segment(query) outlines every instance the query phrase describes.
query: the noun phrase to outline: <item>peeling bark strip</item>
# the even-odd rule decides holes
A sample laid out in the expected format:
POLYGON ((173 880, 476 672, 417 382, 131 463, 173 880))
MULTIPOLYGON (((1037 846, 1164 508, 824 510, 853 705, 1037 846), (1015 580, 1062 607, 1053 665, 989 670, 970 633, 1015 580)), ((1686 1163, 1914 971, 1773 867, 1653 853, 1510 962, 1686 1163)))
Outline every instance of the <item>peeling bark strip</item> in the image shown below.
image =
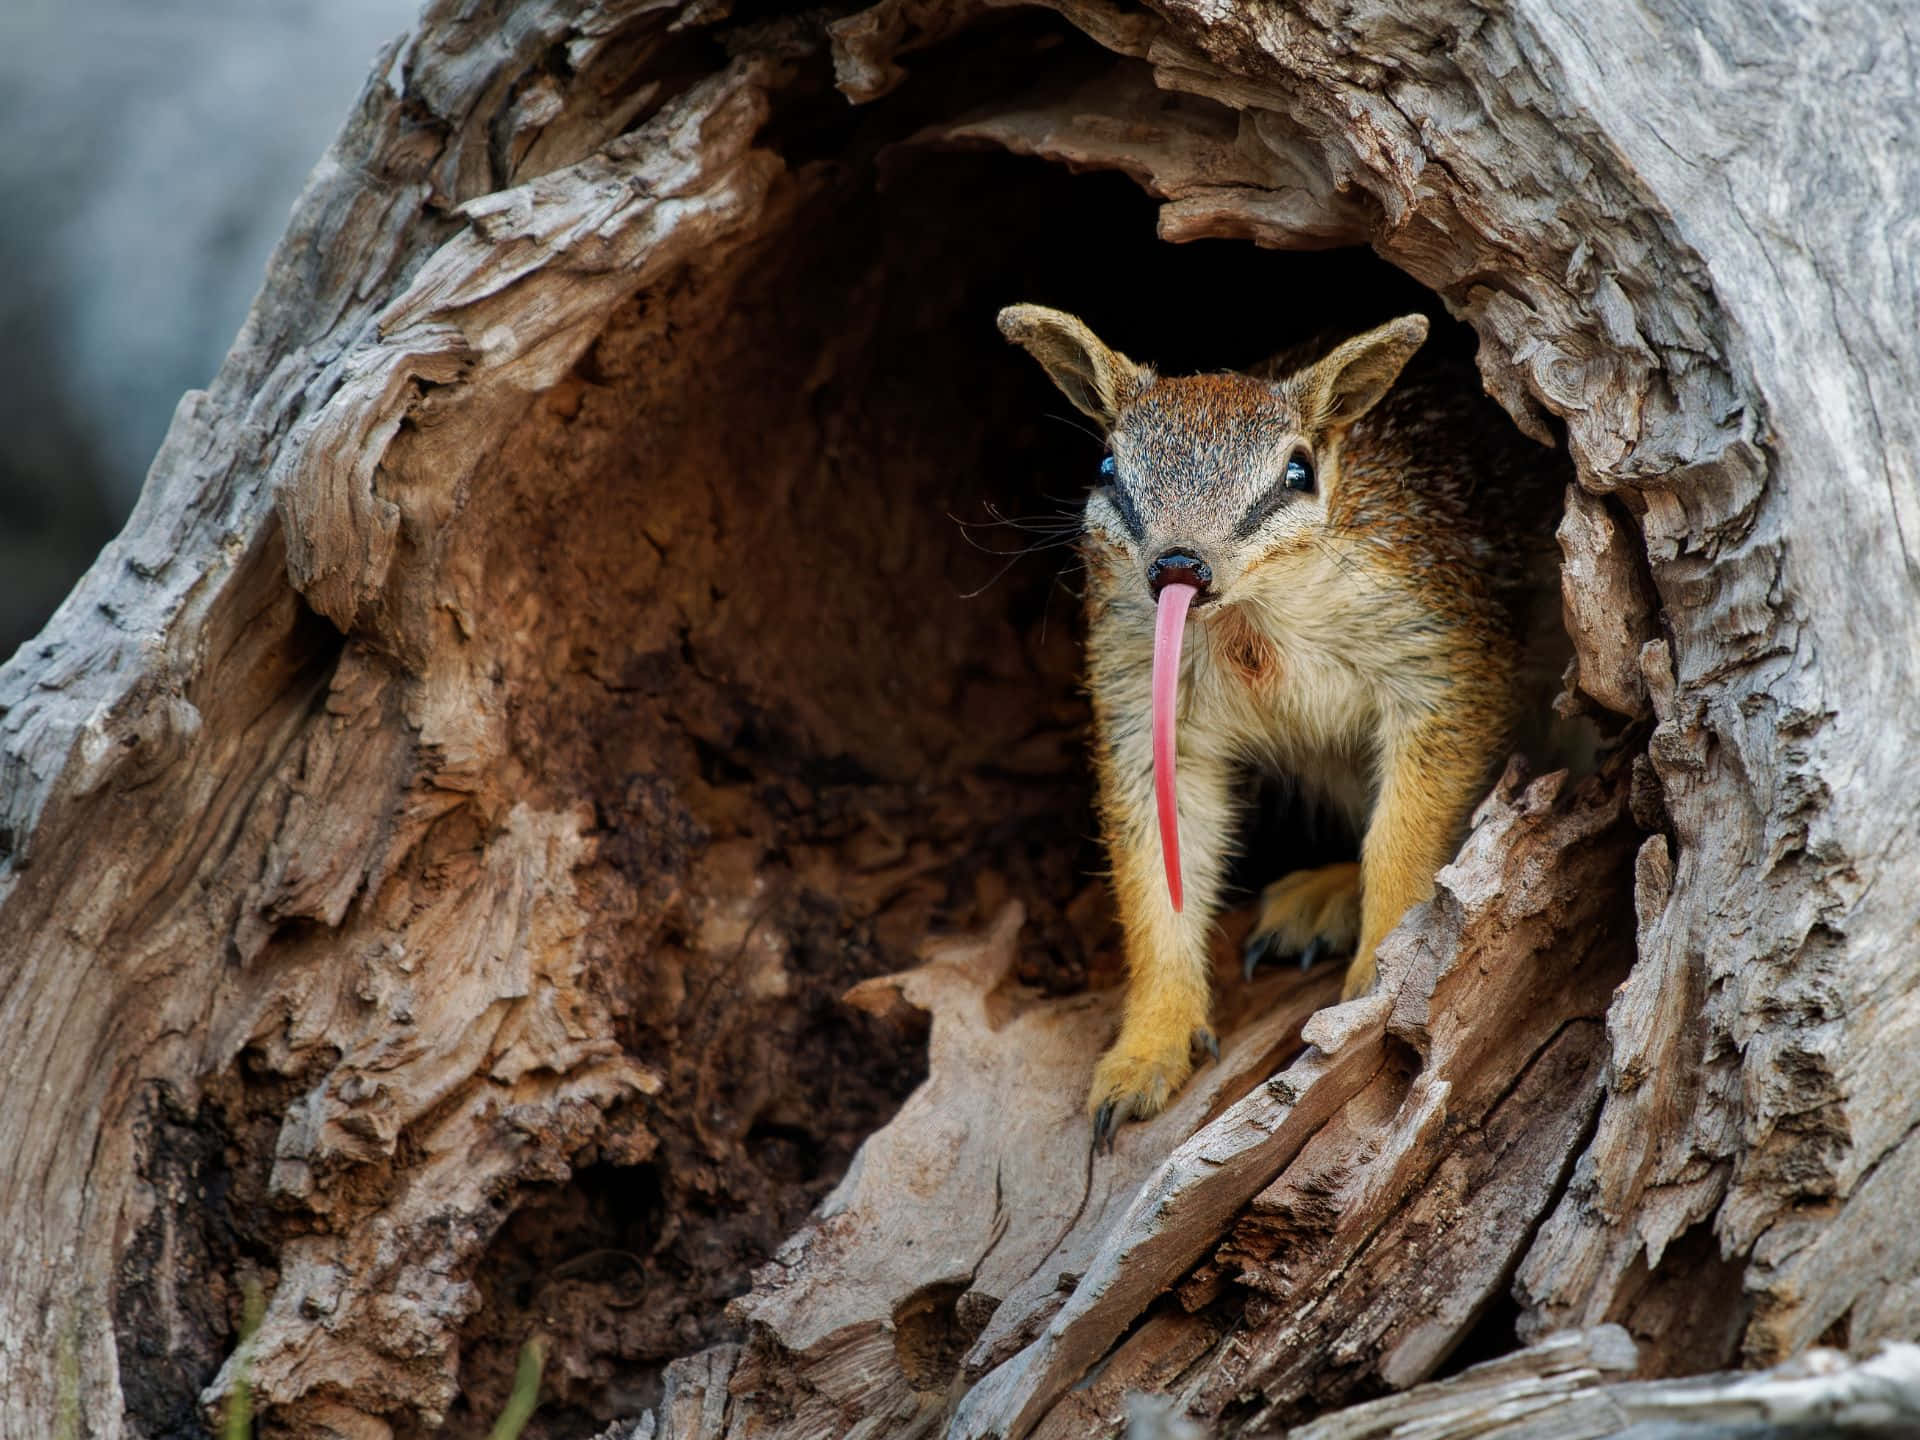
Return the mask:
MULTIPOLYGON (((1489 1403, 1557 1404, 1582 1425, 1912 1408, 1912 1354, 1700 1386, 1571 1379, 1569 1351, 1651 1378, 1920 1332, 1920 1235, 1904 1217, 1920 1168, 1912 886, 1920 855, 1920 776, 1907 752, 1920 675, 1920 346, 1916 276, 1897 243, 1920 205, 1920 80, 1893 9, 1824 28, 1752 0, 1510 5, 891 0, 828 20, 637 0, 438 0, 388 53, 301 200, 246 326, 212 387, 184 398, 135 514, 42 634, 0 669, 0 1440, 39 1440, 76 1407, 90 1436, 178 1434, 216 1396, 248 1274, 271 1291, 253 1370, 260 1406, 285 1437, 473 1434, 521 1330, 570 1317, 543 1412, 580 1433, 631 1405, 666 1435, 1115 1435, 1131 1388, 1164 1392, 1226 1433, 1274 1427, 1393 1386, 1413 1391, 1315 1423, 1329 1437, 1401 1416, 1457 1434, 1489 1403), (1070 636, 1044 627, 1045 584, 968 603, 947 510, 1041 488, 1005 431, 986 321, 1008 276, 1105 272, 1130 313, 1170 302, 1100 191, 1064 171, 1116 170, 1160 202, 1160 235, 1302 251, 1366 243, 1475 328, 1485 383, 1528 434, 1565 437, 1580 475, 1560 537, 1578 694, 1653 729, 1596 782, 1504 784, 1432 904, 1399 932, 1381 997, 1314 1015, 1324 981, 1277 976, 1229 994, 1231 1045, 1167 1115, 1088 1167, 1073 1103, 1109 1020, 1100 891, 1084 883, 1070 636), (1455 1345, 1500 1346, 1507 1319, 1535 1348, 1423 1387, 1455 1345), (928 1078, 839 1180, 854 1147, 914 1085, 915 1013, 932 1015, 928 1078), (746 1269, 832 1192, 724 1320, 746 1269), (1058 170, 977 169, 953 150, 1014 152, 1058 170), (979 933, 908 963, 931 929, 979 933)), ((1185 327, 1221 334, 1300 273, 1279 256, 1185 327)))
POLYGON ((1735 1434, 1900 1434, 1920 1426, 1920 1346, 1891 1342, 1860 1361, 1831 1350, 1815 1350, 1762 1374, 1719 1375, 1674 1382, 1627 1381, 1638 1360, 1631 1338, 1617 1325, 1582 1331, 1566 1331, 1525 1350, 1473 1367, 1454 1378, 1416 1387, 1406 1393, 1354 1407, 1289 1432, 1290 1440, 1372 1440, 1417 1433, 1424 1440, 1518 1440, 1595 1440, 1629 1431, 1638 1440, 1700 1440, 1735 1434))
MULTIPOLYGON (((1337 997, 1337 976, 1293 974, 1264 981, 1248 1000, 1249 1019, 1225 1037, 1221 1061, 1203 1072, 1166 1113, 1123 1134, 1111 1154, 1089 1157, 1082 1101, 1093 1062, 1118 1018, 1114 993, 1047 1001, 1006 988, 1022 917, 1011 908, 980 941, 937 947, 920 969, 860 986, 854 1003, 873 1004, 888 992, 933 1015, 929 1080, 866 1146, 849 1176, 732 1310, 756 1337, 729 1388, 735 1397, 723 1429, 694 1433, 818 1435, 916 1433, 939 1420, 956 1374, 978 1375, 1027 1347, 1064 1305, 1071 1309, 1114 1263, 1106 1252, 1125 1216, 1149 1202, 1134 1198, 1165 1150, 1260 1081, 1300 1045, 1300 1027, 1314 1010, 1337 997)), ((1247 1195, 1285 1158, 1288 1136, 1243 1126, 1234 1132, 1245 1163, 1218 1149, 1202 1162, 1245 1175, 1228 1193, 1247 1195)), ((1368 1069, 1365 1047, 1356 1047, 1318 1096, 1294 1105, 1302 1132, 1368 1069)), ((1150 1269, 1128 1279, 1135 1306, 1159 1290, 1150 1269)), ((1177 1244, 1217 1233, 1217 1222, 1168 1236, 1177 1244)), ((1237 1106, 1201 1133, 1215 1136, 1242 1107, 1237 1106)), ((1275 1080, 1275 1093, 1292 1094, 1295 1081, 1275 1080)))

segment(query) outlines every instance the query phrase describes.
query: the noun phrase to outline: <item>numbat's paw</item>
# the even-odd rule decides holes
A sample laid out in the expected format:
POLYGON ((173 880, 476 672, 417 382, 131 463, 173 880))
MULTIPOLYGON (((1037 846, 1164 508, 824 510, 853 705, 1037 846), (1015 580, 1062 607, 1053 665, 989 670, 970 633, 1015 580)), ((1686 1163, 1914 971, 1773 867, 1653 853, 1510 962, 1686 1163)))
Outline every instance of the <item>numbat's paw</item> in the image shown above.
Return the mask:
POLYGON ((1087 1107, 1093 1118, 1093 1144, 1096 1149, 1109 1145, 1119 1127, 1131 1119, 1146 1119, 1160 1112, 1190 1075, 1195 1051, 1219 1057, 1218 1042, 1210 1029, 1203 1025, 1169 1039, 1131 1037, 1124 1032, 1096 1066, 1087 1107))
MULTIPOLYGON (((1243 949, 1244 973, 1249 981, 1262 960, 1298 957, 1303 970, 1331 955, 1353 951, 1360 927, 1359 864, 1347 862, 1289 873, 1263 890, 1258 917, 1243 949)), ((1366 983, 1372 983, 1370 966, 1366 983)))

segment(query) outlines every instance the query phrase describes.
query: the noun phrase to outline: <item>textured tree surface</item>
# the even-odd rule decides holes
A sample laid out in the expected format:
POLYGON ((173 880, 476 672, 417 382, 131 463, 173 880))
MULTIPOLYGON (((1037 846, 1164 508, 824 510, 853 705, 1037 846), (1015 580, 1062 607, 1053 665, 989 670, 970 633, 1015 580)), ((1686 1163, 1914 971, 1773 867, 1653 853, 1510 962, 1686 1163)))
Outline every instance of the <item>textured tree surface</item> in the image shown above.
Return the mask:
MULTIPOLYGON (((301 1438, 484 1435, 527 1335, 550 1341, 537 1435, 1062 1437, 1198 1425, 1211 1434, 1681 1434, 1689 1424, 1910 1422, 1920 1410, 1914 1351, 1875 1344, 1920 1333, 1920 1078, 1915 917, 1920 775, 1906 757, 1920 661, 1916 240, 1920 76, 1893 9, 1816 22, 1778 0, 1515 3, 887 0, 864 11, 736 14, 713 0, 445 0, 389 51, 301 201, 248 323, 211 388, 185 397, 134 516, 49 625, 0 671, 0 1437, 196 1435, 232 1379, 244 1287, 268 1299, 247 1363, 266 1433, 301 1438), (1589 774, 1509 766, 1436 894, 1388 941, 1375 994, 1337 1008, 1330 974, 1238 976, 1226 924, 1218 989, 1224 1051, 1162 1116, 1091 1157, 1079 1099, 1115 1018, 1118 963, 1089 816, 1071 584, 1055 540, 1098 456, 990 325, 1011 300, 1059 304, 1168 370, 1247 363, 1304 334, 1423 308, 1452 325, 1515 426, 1571 456, 1560 590, 1577 663, 1561 701, 1608 738, 1589 774)), ((1282 821, 1255 849, 1277 869, 1314 855, 1282 821)))

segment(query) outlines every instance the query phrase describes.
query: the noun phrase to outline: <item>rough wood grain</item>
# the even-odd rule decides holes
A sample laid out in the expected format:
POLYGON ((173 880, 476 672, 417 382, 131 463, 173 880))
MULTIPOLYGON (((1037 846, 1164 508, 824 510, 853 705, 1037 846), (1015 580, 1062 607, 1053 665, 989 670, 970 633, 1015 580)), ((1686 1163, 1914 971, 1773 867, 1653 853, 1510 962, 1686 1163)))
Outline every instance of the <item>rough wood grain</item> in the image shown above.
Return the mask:
MULTIPOLYGON (((1338 993, 1330 971, 1269 977, 1232 1002, 1222 1019, 1223 1052, 1164 1115, 1121 1136, 1111 1152, 1090 1155, 1080 1097, 1098 1049, 1117 1021, 1113 993, 1049 1001, 1007 983, 1023 918, 1013 906, 979 939, 937 944, 919 970, 864 982, 849 999, 888 1010, 903 1004, 930 1012, 929 1079, 869 1143, 845 1180, 731 1309, 754 1337, 729 1389, 734 1397, 720 1426, 700 1435, 913 1435, 939 1428, 956 1376, 977 1376, 1022 1350, 1111 1265, 1103 1250, 1169 1146, 1245 1093, 1299 1047, 1302 1022, 1338 993)), ((1124 1274, 1136 1304, 1158 1288, 1147 1269, 1124 1274)), ((1248 1136, 1283 1148, 1285 1140, 1250 1131, 1248 1136)), ((1229 1123, 1237 1105, 1205 1132, 1229 1123)))
MULTIPOLYGON (((1486 386, 1536 438, 1565 437, 1581 480, 1567 512, 1565 613, 1589 699, 1653 726, 1632 800, 1634 966, 1611 997, 1558 926, 1623 900, 1568 857, 1629 852, 1625 768, 1615 768, 1602 831, 1561 844, 1568 811, 1502 798, 1434 905, 1404 928, 1396 998, 1320 1016, 1279 1097, 1255 1081, 1297 1013, 1248 1022, 1216 1089, 1117 1156, 1074 1219, 1023 1160, 1018 1215, 925 1202, 942 1260, 922 1273, 895 1252, 853 1284, 954 1107, 1050 1086, 1097 1037, 1100 1000, 1037 999, 997 1031, 990 983, 940 990, 934 966, 888 983, 934 1007, 934 1077, 757 1292, 740 1303, 745 1344, 722 1338, 716 1295, 640 1321, 646 1354, 671 1353, 656 1431, 1118 1432, 1134 1382, 1239 1428, 1426 1375, 1517 1267, 1520 1333, 1622 1322, 1657 1376, 1920 1330, 1920 1234, 1900 1217, 1920 1169, 1912 904, 1920 799, 1904 723, 1920 690, 1920 407, 1911 244, 1920 176, 1915 59, 1892 10, 1814 26, 1786 5, 1677 0, 1637 7, 1159 0, 1149 10, 897 0, 829 20, 632 0, 444 0, 387 54, 298 207, 245 330, 209 391, 185 397, 133 518, 41 635, 0 670, 0 1138, 0 1436, 40 1437, 73 1398, 97 1435, 189 1428, 231 1344, 240 1277, 270 1281, 259 1396, 285 1435, 374 1435, 458 1423, 499 1298, 489 1247, 534 1245, 539 1204, 654 1158, 691 1193, 731 1194, 754 1151, 869 1127, 899 1090, 835 1077, 839 1060, 779 1058, 792 1010, 912 947, 968 884, 983 920, 1007 893, 980 825, 1041 826, 1072 763, 1073 705, 1033 700, 1066 666, 994 611, 932 619, 906 576, 941 570, 919 516, 984 449, 921 454, 866 355, 888 332, 900 255, 819 258, 888 227, 899 192, 872 185, 871 157, 992 146, 1076 169, 1115 168, 1162 201, 1161 235, 1303 249, 1362 239, 1477 331, 1486 386), (796 618, 794 575, 832 567, 845 584, 832 620, 796 618), (1434 1291, 1409 1292, 1380 1247, 1434 1238, 1434 1291), (927 656, 940 677, 913 709, 876 654, 927 656), (1006 1088, 974 1090, 938 1052, 960 1034, 1006 1088), (1476 1202, 1513 1218, 1497 1244, 1446 1227, 1476 1202), (1275 1305, 1304 1275, 1339 1271, 1315 1306, 1275 1305), (802 632, 885 635, 820 658, 802 632), (1009 1053, 1020 1026, 1057 1029, 1058 1049, 1009 1053), (1272 1240, 1317 1226, 1291 1277, 1272 1240), (196 1221, 235 1185, 245 1224, 196 1221), (1302 1343, 1340 1358, 1299 1374, 1302 1343)), ((927 304, 1008 260, 992 239, 1013 219, 979 196, 928 238, 927 304)), ((1058 1147, 1065 1104, 958 1145, 942 1193, 976 1206, 991 1159, 1058 1147)), ((614 1362, 582 1349, 556 1383, 572 1405, 614 1362)), ((963 388, 938 369, 913 372, 921 420, 963 388)), ((1772 1375, 1760 1419, 1826 1391, 1772 1375)), ((820 1193, 795 1179, 760 1228, 820 1193)), ((1681 1407, 1693 1390, 1605 1386, 1681 1407)))
POLYGON ((1515 1431, 1544 1440, 1551 1436, 1598 1436, 1620 1428, 1618 1412, 1606 1403, 1603 1388, 1612 1376, 1631 1376, 1639 1360, 1632 1340, 1619 1326, 1600 1326, 1588 1331, 1563 1331, 1526 1349, 1471 1367, 1457 1376, 1417 1386, 1401 1394, 1352 1406, 1286 1432, 1290 1440, 1359 1440, 1398 1435, 1417 1435, 1438 1440, 1447 1435, 1475 1436, 1515 1431), (1591 1429, 1596 1417, 1604 1428, 1591 1429))
POLYGON ((1563 557, 1562 579, 1563 621, 1575 644, 1578 689, 1591 699, 1619 715, 1641 720, 1650 714, 1646 683, 1640 667, 1640 650, 1654 639, 1654 606, 1644 563, 1628 523, 1602 500, 1573 485, 1569 490, 1558 535, 1563 557))
POLYGON ((1731 1435, 1895 1435, 1920 1425, 1920 1347, 1893 1341, 1862 1359, 1818 1349, 1760 1374, 1713 1374, 1683 1381, 1655 1382, 1626 1379, 1636 1366, 1635 1346, 1623 1329, 1610 1325, 1584 1331, 1565 1331, 1509 1356, 1471 1368, 1460 1375, 1349 1409, 1286 1432, 1290 1440, 1366 1440, 1417 1436, 1424 1440, 1519 1440, 1595 1440, 1624 1434, 1639 1440, 1711 1440, 1731 1435))
POLYGON ((1159 234, 1171 242, 1224 236, 1294 250, 1365 243, 1368 233, 1366 209, 1334 184, 1310 146, 1290 140, 1263 110, 1239 110, 1200 95, 1169 94, 1157 88, 1152 68, 1122 61, 1061 95, 1053 85, 1016 106, 996 106, 968 118, 927 128, 908 143, 918 145, 994 145, 1019 154, 1037 155, 1075 169, 1112 169, 1126 174, 1161 201, 1159 234))

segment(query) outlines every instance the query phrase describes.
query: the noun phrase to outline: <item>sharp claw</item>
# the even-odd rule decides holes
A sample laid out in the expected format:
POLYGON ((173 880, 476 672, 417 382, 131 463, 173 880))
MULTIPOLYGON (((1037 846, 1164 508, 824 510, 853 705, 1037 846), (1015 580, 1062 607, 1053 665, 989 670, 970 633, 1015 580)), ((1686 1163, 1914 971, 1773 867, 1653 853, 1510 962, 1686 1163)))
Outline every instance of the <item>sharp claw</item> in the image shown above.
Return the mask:
POLYGON ((1311 969, 1328 954, 1330 948, 1324 936, 1315 935, 1300 956, 1299 965, 1303 971, 1311 969))
POLYGON ((1190 1043, 1196 1043, 1204 1047, 1211 1055, 1215 1061, 1219 1061, 1221 1053, 1218 1038, 1210 1028, 1203 1028, 1195 1031, 1192 1036, 1190 1043))
POLYGON ((1256 934, 1249 937, 1243 947, 1243 982, 1250 983, 1258 967, 1266 957, 1272 943, 1272 936, 1256 934))
POLYGON ((1103 1103, 1098 1109, 1094 1117, 1092 1150, 1097 1154, 1104 1148, 1111 1151, 1111 1140, 1114 1129, 1114 1103, 1110 1101, 1103 1103))

